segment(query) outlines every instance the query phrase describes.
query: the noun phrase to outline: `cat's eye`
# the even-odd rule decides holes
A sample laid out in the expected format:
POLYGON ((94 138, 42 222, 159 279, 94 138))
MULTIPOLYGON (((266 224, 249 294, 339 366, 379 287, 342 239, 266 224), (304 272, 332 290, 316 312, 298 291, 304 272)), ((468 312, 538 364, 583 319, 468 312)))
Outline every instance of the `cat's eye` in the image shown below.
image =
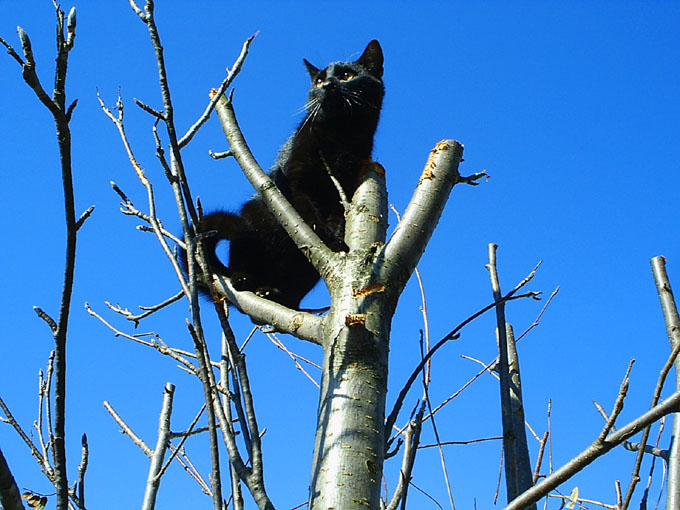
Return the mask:
POLYGON ((353 71, 347 70, 341 72, 338 77, 341 81, 347 81, 355 77, 355 73, 353 71))

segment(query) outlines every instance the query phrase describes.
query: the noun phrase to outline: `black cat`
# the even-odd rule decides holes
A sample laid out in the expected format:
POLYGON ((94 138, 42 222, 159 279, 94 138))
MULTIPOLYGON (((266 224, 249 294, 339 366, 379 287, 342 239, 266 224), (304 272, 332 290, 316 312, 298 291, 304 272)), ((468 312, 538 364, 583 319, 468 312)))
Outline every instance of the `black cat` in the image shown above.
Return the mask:
MULTIPOLYGON (((370 161, 374 137, 384 96, 382 51, 378 41, 372 40, 359 59, 353 62, 335 62, 320 70, 304 60, 312 81, 306 105, 307 116, 283 147, 270 173, 272 180, 306 222, 333 251, 348 250, 344 240, 344 211, 338 190, 329 176, 329 170, 340 184, 346 196, 350 200, 361 181, 363 167, 370 161)), ((292 308, 298 308, 301 300, 319 280, 319 274, 295 245, 258 195, 243 205, 239 213, 220 211, 205 215, 198 231, 206 232, 214 230, 217 234, 204 240, 204 249, 210 269, 230 278, 235 289, 251 291, 292 308), (218 259, 216 252, 217 244, 221 239, 230 241, 228 268, 218 259)))

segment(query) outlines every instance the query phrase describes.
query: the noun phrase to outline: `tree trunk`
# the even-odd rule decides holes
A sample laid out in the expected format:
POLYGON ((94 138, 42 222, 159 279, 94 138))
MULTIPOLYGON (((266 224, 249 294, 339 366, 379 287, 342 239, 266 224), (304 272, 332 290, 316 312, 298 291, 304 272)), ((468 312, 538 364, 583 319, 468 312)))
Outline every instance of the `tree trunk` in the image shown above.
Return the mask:
POLYGON ((347 214, 346 237, 351 252, 335 254, 333 274, 326 278, 331 292, 331 311, 323 320, 321 337, 324 350, 323 370, 310 493, 310 509, 380 508, 380 484, 384 454, 384 423, 390 325, 396 300, 391 296, 387 285, 377 280, 385 240, 387 207, 383 170, 379 165, 373 165, 366 180, 357 191, 347 214))

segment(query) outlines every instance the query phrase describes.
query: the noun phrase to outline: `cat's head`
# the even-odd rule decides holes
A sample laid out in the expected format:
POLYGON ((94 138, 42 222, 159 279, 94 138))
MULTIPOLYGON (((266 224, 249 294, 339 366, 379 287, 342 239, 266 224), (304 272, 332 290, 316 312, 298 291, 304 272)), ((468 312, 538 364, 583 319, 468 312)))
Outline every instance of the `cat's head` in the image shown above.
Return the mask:
POLYGON ((333 62, 323 69, 317 68, 305 59, 303 59, 312 80, 307 105, 308 115, 313 117, 313 122, 343 118, 355 118, 360 119, 366 116, 375 117, 376 121, 381 107, 384 94, 384 88, 382 80, 383 70, 383 56, 381 47, 377 40, 372 40, 358 59, 352 62, 333 62))

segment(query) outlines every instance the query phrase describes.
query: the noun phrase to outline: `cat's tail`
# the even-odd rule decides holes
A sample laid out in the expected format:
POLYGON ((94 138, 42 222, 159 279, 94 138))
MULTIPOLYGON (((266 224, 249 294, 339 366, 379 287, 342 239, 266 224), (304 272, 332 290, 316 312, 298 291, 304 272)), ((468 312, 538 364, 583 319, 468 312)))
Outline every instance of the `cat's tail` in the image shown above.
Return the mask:
POLYGON ((231 276, 231 272, 227 266, 223 264, 217 255, 217 246, 219 242, 225 240, 230 241, 239 236, 245 229, 245 223, 242 217, 236 214, 224 211, 217 211, 203 216, 199 231, 206 233, 213 231, 217 233, 206 237, 203 239, 204 255, 209 267, 212 271, 218 272, 229 278, 231 276))
MULTIPOLYGON (((243 232, 245 227, 243 218, 236 214, 224 211, 217 211, 204 215, 197 230, 198 232, 203 233, 216 232, 212 235, 207 235, 202 239, 204 256, 210 270, 214 272, 219 273, 227 277, 231 277, 231 271, 220 259, 217 254, 217 246, 219 242, 225 240, 229 241, 233 239, 243 232)), ((185 252, 181 252, 179 257, 186 275, 188 272, 187 256, 185 252)))

